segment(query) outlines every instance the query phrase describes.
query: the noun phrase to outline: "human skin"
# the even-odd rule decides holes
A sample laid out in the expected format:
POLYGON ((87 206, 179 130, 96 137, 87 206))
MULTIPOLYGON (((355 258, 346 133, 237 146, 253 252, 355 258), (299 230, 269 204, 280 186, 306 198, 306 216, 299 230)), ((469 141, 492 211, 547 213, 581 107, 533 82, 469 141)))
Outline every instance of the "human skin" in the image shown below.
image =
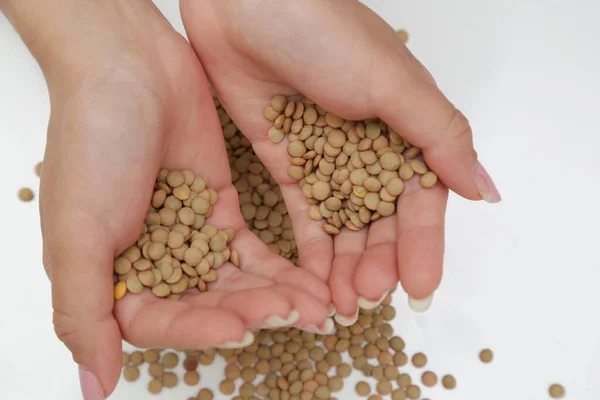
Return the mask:
POLYGON ((270 1, 181 2, 182 15, 193 47, 178 34, 149 0, 55 0, 0 0, 1 7, 39 64, 47 82, 51 107, 41 184, 40 207, 45 269, 51 281, 55 332, 71 351, 78 366, 85 400, 103 399, 115 389, 121 368, 121 339, 145 348, 208 348, 242 340, 245 332, 273 324, 273 317, 299 328, 317 331, 325 328, 334 304, 340 322, 349 323, 360 299, 373 302, 399 281, 412 298, 427 298, 440 283, 443 251, 443 226, 447 189, 441 183, 427 192, 410 183, 398 203, 398 216, 384 219, 357 233, 344 232, 333 240, 302 213, 306 206, 292 182, 276 170, 287 162, 284 152, 266 141, 267 123, 261 119, 262 109, 274 94, 303 93, 344 118, 380 117, 424 150, 426 160, 449 188, 470 199, 500 200, 488 176, 480 171, 466 119, 442 95, 427 72, 395 37, 392 30, 368 9, 353 1, 303 2, 287 8, 270 1), (137 239, 156 174, 161 167, 192 169, 196 173, 207 177, 220 196, 210 223, 237 229, 233 244, 240 253, 243 268, 221 267, 219 279, 207 294, 186 295, 178 302, 157 299, 147 293, 113 302, 112 259, 137 239), (281 185, 293 220, 301 257, 302 269, 273 254, 245 228, 231 178, 220 128, 208 87, 210 79, 234 120, 255 143, 255 149, 281 185), (333 51, 344 68, 321 61, 316 55, 333 51), (275 16, 289 23, 285 31, 275 16), (330 38, 326 43, 316 40, 324 35, 330 38), (309 41, 296 41, 298 34, 309 41))

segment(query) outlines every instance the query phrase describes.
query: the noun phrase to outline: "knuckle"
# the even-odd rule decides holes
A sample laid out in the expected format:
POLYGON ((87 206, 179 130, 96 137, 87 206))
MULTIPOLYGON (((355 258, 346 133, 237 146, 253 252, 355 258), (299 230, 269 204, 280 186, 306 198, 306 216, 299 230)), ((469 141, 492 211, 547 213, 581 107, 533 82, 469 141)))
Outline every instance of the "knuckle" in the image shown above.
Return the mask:
POLYGON ((455 108, 450 119, 446 126, 444 137, 448 140, 455 142, 465 143, 465 141, 469 143, 472 142, 472 130, 469 122, 465 115, 459 110, 455 108))
POLYGON ((83 349, 79 344, 80 343, 79 338, 81 334, 79 327, 78 320, 74 315, 55 309, 53 312, 53 321, 54 331, 58 339, 66 345, 70 349, 74 356, 81 353, 83 349))

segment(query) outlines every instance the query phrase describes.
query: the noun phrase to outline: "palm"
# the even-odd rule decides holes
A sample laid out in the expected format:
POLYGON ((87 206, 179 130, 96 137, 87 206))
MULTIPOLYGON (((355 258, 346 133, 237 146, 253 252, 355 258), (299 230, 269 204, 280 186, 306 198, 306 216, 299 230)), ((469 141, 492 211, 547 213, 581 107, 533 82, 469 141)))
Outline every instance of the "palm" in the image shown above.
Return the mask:
MULTIPOLYGON (((287 317, 294 310, 300 314, 295 326, 321 326, 327 314, 328 288, 314 277, 272 254, 264 244, 245 228, 231 179, 223 138, 205 76, 195 55, 185 40, 173 31, 166 36, 159 57, 169 63, 164 71, 140 66, 139 60, 123 57, 127 62, 108 60, 103 80, 81 84, 62 107, 53 110, 42 178, 41 211, 44 232, 62 231, 60 236, 44 234, 45 265, 52 279, 52 265, 60 263, 58 254, 69 254, 66 243, 81 243, 79 228, 86 227, 82 264, 100 263, 106 268, 101 281, 91 285, 106 315, 111 315, 112 303, 107 299, 112 287, 112 259, 137 239, 146 212, 157 172, 163 166, 170 168, 191 168, 196 174, 208 177, 211 187, 218 191, 219 200, 208 222, 223 228, 231 227, 237 230, 232 246, 238 250, 242 262, 241 270, 228 263, 219 269, 220 278, 207 293, 185 294, 179 302, 157 299, 147 291, 138 296, 127 296, 116 304, 115 315, 123 337, 135 345, 143 347, 214 347, 226 341, 240 340, 246 330, 260 328, 270 316, 287 317)), ((68 290, 56 278, 53 285, 53 300, 58 303, 68 290)), ((56 318, 58 336, 70 334, 61 330, 61 316, 56 318)), ((106 335, 118 332, 107 318, 106 335)))
POLYGON ((363 54, 378 55, 377 41, 389 39, 386 24, 354 2, 316 2, 309 5, 274 1, 249 2, 223 1, 199 4, 191 1, 181 1, 182 15, 189 37, 222 101, 235 122, 253 143, 254 149, 279 183, 294 226, 295 238, 299 249, 301 266, 330 284, 334 303, 339 314, 351 318, 339 320, 352 324, 360 297, 372 301, 378 299, 397 283, 399 271, 410 289, 410 275, 426 283, 413 285, 413 292, 426 291, 439 280, 443 247, 443 218, 447 195, 446 189, 441 187, 425 192, 416 190, 412 181, 398 203, 398 215, 381 219, 358 232, 343 231, 333 239, 321 230, 321 223, 308 218, 308 205, 298 185, 288 175, 284 166, 290 164, 285 143, 272 144, 266 135, 270 124, 262 117, 262 111, 275 94, 294 95, 300 91, 328 109, 346 118, 357 120, 377 116, 376 104, 368 94, 376 90, 371 80, 373 59, 363 59, 363 54), (408 252, 408 248, 415 257, 425 257, 420 266, 408 252))

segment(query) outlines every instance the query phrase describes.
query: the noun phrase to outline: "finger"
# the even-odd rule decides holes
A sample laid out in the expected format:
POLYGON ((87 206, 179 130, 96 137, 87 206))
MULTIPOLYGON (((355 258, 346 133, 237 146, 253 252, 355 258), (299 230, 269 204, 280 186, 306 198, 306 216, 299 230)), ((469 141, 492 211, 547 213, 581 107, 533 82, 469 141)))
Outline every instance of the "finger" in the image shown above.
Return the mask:
POLYGON ((121 334, 117 323, 112 314, 113 301, 112 258, 111 244, 105 241, 106 237, 97 227, 97 222, 70 210, 70 216, 64 217, 55 214, 54 217, 61 221, 60 229, 53 229, 56 225, 49 220, 44 233, 48 267, 52 281, 52 297, 54 329, 59 339, 67 346, 79 368, 81 388, 85 399, 93 399, 110 394, 118 382, 121 369, 121 334), (82 237, 80 230, 82 226, 86 226, 86 236, 82 237))
POLYGON ((317 299, 304 291, 298 290, 288 285, 277 284, 273 288, 288 298, 294 309, 299 311, 300 319, 293 325, 301 329, 320 334, 332 334, 334 330, 333 320, 327 316, 331 313, 327 306, 322 303, 317 299))
POLYGON ((406 192, 399 198, 397 206, 398 247, 397 251, 400 283, 411 298, 420 300, 428 298, 438 286, 441 281, 444 251, 444 225, 448 191, 443 185, 438 184, 429 190, 421 190, 417 181, 413 179, 407 183, 406 192))
POLYGON ((330 235, 325 232, 322 228, 323 223, 312 220, 309 216, 309 205, 298 184, 294 183, 280 185, 283 197, 293 224, 296 243, 299 251, 301 267, 312 273, 326 283, 329 276, 333 258, 333 241, 330 235))
POLYGON ((202 306, 219 307, 237 315, 243 320, 249 329, 275 329, 289 326, 297 322, 300 317, 299 312, 291 307, 293 307, 286 296, 272 289, 272 284, 267 286, 243 289, 231 291, 216 291, 212 288, 210 292, 202 293, 195 293, 185 297, 185 301, 196 306, 202 306))
MULTIPOLYGON (((281 284, 288 284, 303 290, 319 299, 323 304, 328 305, 331 301, 330 293, 326 282, 309 272, 304 268, 299 268, 295 266, 290 262, 275 254, 266 247, 262 245, 259 238, 246 229, 238 231, 232 245, 238 252, 240 256, 240 269, 245 272, 264 277, 281 284)), ((321 261, 324 265, 326 261, 321 261)))
POLYGON ((367 229, 365 228, 355 233, 343 227, 340 233, 336 235, 334 243, 335 251, 335 256, 331 275, 329 280, 332 296, 337 313, 335 317, 335 321, 345 326, 351 326, 358 317, 358 294, 354 286, 354 277, 361 255, 365 248, 367 239, 367 229))
POLYGON ((201 349, 219 347, 236 342, 242 344, 246 339, 247 328, 244 321, 236 314, 219 307, 197 306, 187 301, 180 301, 156 298, 150 291, 146 290, 137 295, 128 295, 116 303, 115 310, 115 315, 121 327, 123 339, 137 347, 148 348, 201 349))
POLYGON ((329 313, 328 308, 315 297, 296 287, 284 284, 274 284, 260 277, 243 273, 234 267, 226 264, 218 270, 221 275, 217 285, 211 287, 211 292, 183 296, 190 304, 223 308, 238 315, 252 328, 278 328, 291 325, 320 334, 330 333, 332 326, 332 321, 327 320, 329 313))
MULTIPOLYGON (((287 320, 291 311, 295 311, 298 318, 295 323, 321 326, 324 318, 329 314, 327 304, 309 293, 306 288, 280 283, 274 283, 269 279, 242 272, 228 263, 219 268, 219 279, 211 286, 211 290, 215 289, 232 292, 254 289, 263 289, 274 292, 269 300, 266 295, 262 298, 268 302, 274 302, 278 297, 274 294, 279 293, 287 299, 282 305, 278 305, 258 302, 256 307, 264 310, 254 310, 260 313, 253 322, 253 326, 258 326, 265 318, 276 316, 287 320)), ((240 302, 237 310, 241 312, 249 312, 250 305, 246 302, 240 302)))
POLYGON ((354 278, 354 286, 357 292, 360 296, 358 300, 359 306, 364 309, 373 309, 379 306, 383 301, 389 292, 396 284, 398 280, 397 255, 397 222, 395 216, 390 216, 378 220, 370 224, 368 234, 368 239, 366 244, 366 248, 361 257, 354 278))

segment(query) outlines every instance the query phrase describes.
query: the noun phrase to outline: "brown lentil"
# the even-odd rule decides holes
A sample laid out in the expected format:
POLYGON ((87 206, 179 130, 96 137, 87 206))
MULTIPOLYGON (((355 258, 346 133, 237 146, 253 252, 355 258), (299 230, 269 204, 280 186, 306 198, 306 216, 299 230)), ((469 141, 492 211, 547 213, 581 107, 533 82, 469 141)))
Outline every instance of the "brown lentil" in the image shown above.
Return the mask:
POLYGON ((407 397, 410 399, 417 399, 419 398, 421 394, 421 390, 418 386, 414 385, 410 385, 406 390, 407 397))
POLYGON ((479 355, 480 360, 484 363, 491 363, 493 359, 493 352, 489 349, 485 349, 481 351, 479 355))
POLYGON ((564 397, 566 392, 563 386, 559 384, 552 384, 548 389, 550 397, 555 399, 559 399, 564 397))
POLYGON ((23 188, 18 191, 18 196, 21 201, 26 202, 33 200, 34 196, 33 192, 31 189, 27 188, 23 188))
POLYGON ((442 384, 444 388, 451 390, 455 388, 456 386, 456 379, 451 375, 445 375, 442 379, 442 384))
POLYGON ((424 386, 428 387, 432 387, 436 385, 437 383, 437 376, 434 372, 430 371, 427 371, 422 374, 421 379, 422 382, 424 386))
POLYGON ((124 370, 123 375, 126 381, 130 382, 134 382, 135 381, 139 378, 140 374, 139 369, 135 366, 127 366, 124 370))
POLYGON ((363 381, 359 381, 355 386, 356 392, 359 396, 365 397, 369 395, 371 391, 371 387, 370 386, 367 382, 363 381))
POLYGON ((417 353, 413 355, 412 360, 411 360, 413 365, 417 368, 423 368, 427 363, 427 357, 422 353, 417 353))

